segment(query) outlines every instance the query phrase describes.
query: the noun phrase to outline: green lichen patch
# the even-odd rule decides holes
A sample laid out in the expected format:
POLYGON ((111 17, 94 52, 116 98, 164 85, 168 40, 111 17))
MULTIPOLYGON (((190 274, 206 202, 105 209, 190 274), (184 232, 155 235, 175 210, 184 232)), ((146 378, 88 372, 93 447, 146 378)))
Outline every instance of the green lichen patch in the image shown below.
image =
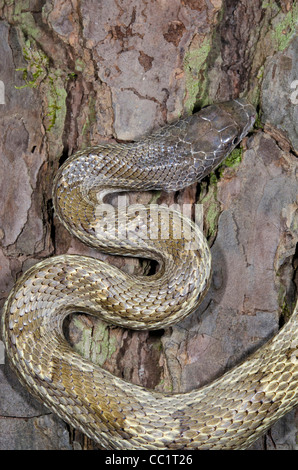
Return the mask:
POLYGON ((263 0, 262 5, 261 4, 262 9, 271 9, 276 10, 277 13, 279 11, 279 7, 276 2, 275 0, 263 0))
POLYGON ((152 193, 152 197, 149 202, 149 204, 155 204, 157 203, 159 198, 160 198, 162 192, 160 191, 162 190, 157 190, 152 193))
POLYGON ((234 168, 238 167, 241 162, 242 158, 243 150, 242 148, 235 148, 230 154, 224 161, 221 166, 221 169, 224 169, 225 167, 234 168))
POLYGON ((88 141, 90 130, 95 122, 96 122, 97 116, 96 105, 96 101, 94 96, 90 95, 89 97, 88 106, 88 113, 84 122, 81 133, 86 139, 87 140, 86 145, 90 144, 89 143, 89 139, 88 141))
POLYGON ((113 353, 117 350, 117 343, 116 338, 110 335, 110 330, 107 324, 101 321, 97 321, 94 328, 93 333, 93 339, 94 343, 91 351, 91 355, 90 359, 95 363, 99 365, 103 365, 105 361, 111 357, 113 353))
POLYGON ((108 325, 100 320, 95 321, 93 320, 88 326, 81 315, 74 315, 72 322, 73 322, 72 329, 74 333, 75 341, 73 345, 73 350, 83 357, 90 360, 95 364, 102 366, 106 360, 110 358, 117 348, 117 343, 116 338, 110 335, 110 331, 108 325))
POLYGON ((174 389, 173 384, 168 381, 166 381, 163 377, 157 385, 156 384, 155 390, 165 393, 173 393, 174 389))
POLYGON ((17 68, 16 71, 22 72, 22 78, 25 84, 14 87, 19 90, 27 87, 40 89, 41 95, 43 97, 44 109, 44 120, 46 131, 54 134, 56 140, 61 136, 63 132, 66 113, 66 101, 67 93, 65 89, 66 83, 69 78, 66 72, 60 69, 50 66, 50 61, 48 57, 32 38, 26 40, 22 36, 23 44, 23 57, 27 63, 26 67, 17 68))
POLYGON ((211 244, 216 237, 218 226, 218 220, 222 210, 221 205, 217 198, 218 188, 218 183, 224 172, 227 168, 232 169, 236 169, 240 164, 242 160, 243 150, 242 148, 235 148, 218 168, 213 172, 209 176, 206 180, 201 183, 201 195, 198 201, 198 203, 203 205, 203 212, 204 230, 206 237, 211 244))
POLYGON ((32 88, 36 88, 40 83, 47 75, 47 72, 49 64, 49 60, 45 53, 36 47, 36 45, 29 40, 27 40, 23 48, 23 56, 27 63, 26 67, 17 68, 16 71, 22 71, 22 78, 25 83, 21 86, 15 86, 16 89, 20 89, 28 87, 32 88))
POLYGON ((46 128, 48 132, 54 128, 59 134, 63 132, 64 124, 66 113, 66 101, 67 93, 64 87, 65 85, 64 75, 60 70, 55 70, 50 72, 47 78, 46 94, 47 102, 47 111, 46 115, 47 119, 46 128))
POLYGON ((217 187, 218 179, 215 173, 212 173, 208 179, 208 181, 201 183, 201 195, 198 201, 198 203, 203 205, 203 210, 204 232, 207 239, 208 239, 211 244, 216 237, 218 225, 218 221, 221 211, 221 205, 217 198, 217 187))
POLYGON ((283 51, 289 44, 294 35, 297 31, 298 19, 298 4, 296 1, 293 5, 290 11, 286 14, 281 13, 274 18, 272 24, 272 38, 275 43, 278 50, 283 51))
POLYGON ((279 285, 278 299, 278 303, 280 307, 280 320, 281 324, 286 323, 289 319, 290 318, 292 309, 287 300, 287 294, 286 287, 282 284, 279 285))
POLYGON ((187 112, 191 112, 199 100, 201 106, 208 104, 204 102, 207 86, 207 78, 206 74, 207 68, 207 58, 211 48, 211 41, 209 37, 206 37, 200 44, 192 44, 186 53, 184 59, 185 83, 186 94, 185 103, 185 108, 187 112))
POLYGON ((41 27, 36 23, 33 12, 30 11, 32 8, 30 0, 19 0, 10 2, 6 0, 5 4, 7 8, 6 15, 8 20, 14 24, 19 26, 20 30, 27 36, 25 37, 31 38, 37 41, 41 40, 43 35, 42 27, 41 27))
POLYGON ((257 106, 261 101, 262 82, 264 77, 264 73, 267 61, 277 53, 287 48, 297 33, 298 17, 298 3, 296 2, 288 6, 289 11, 285 13, 285 7, 282 11, 281 3, 274 0, 267 0, 262 3, 264 18, 252 31, 253 36, 257 34, 258 40, 255 45, 254 54, 251 71, 251 77, 250 86, 247 91, 247 97, 251 103, 257 106))

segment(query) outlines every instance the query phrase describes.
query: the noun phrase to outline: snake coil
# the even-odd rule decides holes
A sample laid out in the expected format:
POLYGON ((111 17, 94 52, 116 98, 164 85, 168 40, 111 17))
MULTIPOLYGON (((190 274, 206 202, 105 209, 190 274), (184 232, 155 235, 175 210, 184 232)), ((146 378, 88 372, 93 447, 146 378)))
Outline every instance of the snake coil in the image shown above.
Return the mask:
POLYGON ((101 144, 77 153, 68 159, 59 170, 54 182, 53 200, 56 214, 70 232, 84 242, 108 253, 146 257, 157 260, 159 268, 155 275, 140 277, 127 274, 98 260, 76 255, 60 255, 40 262, 27 271, 16 283, 5 304, 2 320, 3 338, 10 363, 24 385, 47 406, 63 419, 108 449, 241 449, 247 447, 278 419, 297 404, 298 389, 297 328, 297 306, 291 318, 279 333, 246 361, 202 389, 180 394, 165 394, 143 388, 124 381, 84 359, 73 351, 63 336, 63 320, 72 312, 81 311, 98 316, 108 322, 133 329, 153 329, 165 327, 179 321, 195 310, 209 286, 211 258, 207 242, 197 226, 179 213, 160 206, 143 206, 142 211, 125 211, 122 207, 113 208, 113 217, 107 217, 105 198, 109 193, 136 190, 162 189, 168 191, 178 190, 202 179, 220 163, 251 129, 255 118, 254 107, 239 99, 210 106, 193 115, 173 123, 136 142, 127 144, 101 144), (166 221, 168 237, 161 236, 166 221), (147 228, 157 236, 148 236, 147 228), (125 226, 119 222, 125 216, 125 226))

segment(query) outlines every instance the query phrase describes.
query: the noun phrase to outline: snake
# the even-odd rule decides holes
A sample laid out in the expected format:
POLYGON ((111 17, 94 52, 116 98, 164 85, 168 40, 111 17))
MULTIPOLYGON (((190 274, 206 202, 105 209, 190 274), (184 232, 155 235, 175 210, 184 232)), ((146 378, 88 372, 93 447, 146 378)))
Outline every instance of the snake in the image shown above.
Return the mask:
POLYGON ((177 393, 163 392, 133 384, 114 375, 76 353, 64 336, 65 319, 72 313, 81 312, 100 318, 108 323, 136 330, 151 330, 165 328, 179 322, 197 310, 209 287, 212 273, 210 247, 198 225, 176 208, 172 209, 161 204, 128 205, 115 203, 115 195, 124 197, 128 191, 163 190, 167 192, 177 191, 201 180, 214 171, 251 130, 256 118, 255 108, 244 99, 238 98, 204 107, 199 111, 176 120, 135 141, 127 142, 103 142, 79 151, 68 158, 57 171, 53 184, 53 206, 58 219, 70 233, 88 245, 110 254, 145 258, 157 262, 157 269, 149 275, 134 275, 92 257, 69 254, 54 256, 38 262, 19 277, 6 300, 2 317, 2 334, 9 362, 22 384, 51 411, 107 450, 169 450, 246 449, 298 402, 298 311, 296 306, 290 318, 274 337, 244 361, 207 385, 191 391, 177 393))

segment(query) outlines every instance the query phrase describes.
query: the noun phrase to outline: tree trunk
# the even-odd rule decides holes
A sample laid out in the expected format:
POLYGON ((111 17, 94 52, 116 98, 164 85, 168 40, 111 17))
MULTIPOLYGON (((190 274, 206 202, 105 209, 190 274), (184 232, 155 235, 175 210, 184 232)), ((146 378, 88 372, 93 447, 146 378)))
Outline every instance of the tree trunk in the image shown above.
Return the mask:
MULTIPOLYGON (((297 67, 298 39, 296 33, 298 5, 291 0, 181 0, 138 1, 134 0, 31 0, 14 2, 2 0, 0 4, 0 77, 1 137, 0 146, 1 204, 0 215, 1 299, 3 304, 17 277, 36 262, 55 254, 70 253, 88 254, 114 264, 129 272, 143 274, 155 268, 148 261, 113 257, 98 253, 71 237, 59 223, 53 212, 51 191, 53 178, 59 166, 75 151, 103 140, 132 140, 171 120, 211 103, 244 96, 258 109, 258 119, 254 130, 224 164, 201 183, 174 194, 158 192, 132 195, 131 201, 146 202, 203 204, 204 231, 212 250, 213 264, 212 283, 206 298, 195 313, 181 323, 161 331, 143 332, 124 330, 82 314, 73 315, 66 327, 66 336, 76 350, 119 377, 155 390, 179 392, 193 389, 209 382, 239 362, 275 334, 291 312, 297 288, 297 182, 296 177, 298 140, 297 113, 298 94, 297 67)), ((4 360, 0 352, 0 449, 64 449, 97 448, 94 443, 66 425, 37 402, 22 388, 4 360)), ((276 424, 266 436, 254 444, 253 449, 295 449, 298 421, 297 412, 293 410, 276 424)))

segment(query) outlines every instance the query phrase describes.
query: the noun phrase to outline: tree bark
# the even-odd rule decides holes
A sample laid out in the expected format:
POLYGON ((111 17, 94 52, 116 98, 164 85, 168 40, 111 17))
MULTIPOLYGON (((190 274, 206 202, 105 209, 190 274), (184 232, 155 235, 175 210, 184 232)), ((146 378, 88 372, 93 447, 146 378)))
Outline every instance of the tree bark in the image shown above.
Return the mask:
MULTIPOLYGON (((124 330, 82 314, 73 315, 66 326, 66 337, 77 351, 116 375, 137 384, 163 391, 183 392, 208 383, 242 360, 276 333, 291 313, 297 290, 297 181, 296 177, 298 140, 297 115, 298 39, 296 34, 298 7, 292 0, 233 0, 140 0, 31 0, 14 2, 2 0, 0 4, 0 79, 4 88, 1 109, 0 173, 1 177, 0 242, 1 271, 0 286, 2 306, 18 275, 38 261, 56 254, 69 253, 87 254, 114 264, 129 272, 144 274, 155 268, 148 261, 113 257, 98 253, 71 237, 56 219, 52 206, 52 180, 59 166, 75 151, 103 140, 133 140, 159 126, 211 103, 244 96, 257 107, 258 117, 255 129, 223 165, 201 183, 174 194, 159 192, 131 195, 131 201, 204 205, 203 227, 212 250, 213 264, 212 283, 207 296, 196 312, 179 324, 161 331, 143 332, 124 330)), ((0 367, 0 449, 76 449, 97 448, 96 444, 72 429, 31 398, 4 363, 0 367)), ((297 447, 298 412, 294 410, 273 426, 272 431, 254 444, 255 449, 292 449, 297 447)))

